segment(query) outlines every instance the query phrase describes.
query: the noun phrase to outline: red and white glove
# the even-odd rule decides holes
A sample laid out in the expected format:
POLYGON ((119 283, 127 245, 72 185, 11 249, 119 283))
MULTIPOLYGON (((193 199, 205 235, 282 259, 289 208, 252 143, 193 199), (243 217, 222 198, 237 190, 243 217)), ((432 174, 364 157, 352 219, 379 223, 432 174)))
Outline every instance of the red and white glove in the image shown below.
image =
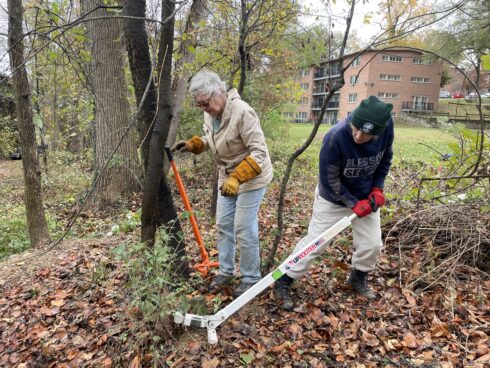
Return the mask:
POLYGON ((372 213, 372 209, 370 200, 366 199, 362 200, 359 200, 356 204, 352 209, 353 212, 360 218, 364 217, 372 213))
POLYGON ((373 187, 371 192, 368 197, 368 200, 372 201, 373 200, 376 208, 379 208, 385 205, 386 199, 383 193, 383 188, 373 187))

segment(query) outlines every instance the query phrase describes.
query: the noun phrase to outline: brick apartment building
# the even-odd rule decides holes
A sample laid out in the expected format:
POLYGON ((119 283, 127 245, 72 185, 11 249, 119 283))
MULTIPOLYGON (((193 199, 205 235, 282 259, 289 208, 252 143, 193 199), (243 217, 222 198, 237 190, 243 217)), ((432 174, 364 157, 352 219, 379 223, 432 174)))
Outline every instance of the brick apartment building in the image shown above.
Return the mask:
MULTIPOLYGON (((442 63, 438 62, 427 61, 421 52, 403 49, 392 49, 384 51, 368 50, 358 57, 353 54, 344 56, 344 65, 355 59, 350 67, 344 72, 345 85, 338 91, 334 95, 327 105, 327 109, 323 118, 323 122, 332 124, 344 118, 364 99, 371 95, 375 95, 381 99, 394 105, 393 115, 395 119, 403 112, 428 112, 437 110, 438 101, 442 71, 442 63)), ((295 112, 285 112, 286 116, 297 122, 315 121, 330 87, 340 79, 340 59, 322 63, 307 70, 302 70, 298 81, 304 92, 295 112)))

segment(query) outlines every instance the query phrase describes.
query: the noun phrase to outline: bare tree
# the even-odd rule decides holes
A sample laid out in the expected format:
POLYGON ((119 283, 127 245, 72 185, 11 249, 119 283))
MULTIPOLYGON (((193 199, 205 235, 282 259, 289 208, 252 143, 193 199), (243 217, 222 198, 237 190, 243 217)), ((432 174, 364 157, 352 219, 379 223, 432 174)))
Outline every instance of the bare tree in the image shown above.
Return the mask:
POLYGON ((13 72, 13 77, 17 106, 17 120, 23 159, 23 166, 25 185, 25 200, 27 224, 31 245, 35 247, 50 242, 50 238, 44 211, 41 178, 41 173, 37 150, 35 127, 33 121, 33 116, 30 87, 25 66, 23 36, 22 23, 23 17, 22 4, 21 0, 8 0, 9 24, 9 41, 11 65, 13 72))

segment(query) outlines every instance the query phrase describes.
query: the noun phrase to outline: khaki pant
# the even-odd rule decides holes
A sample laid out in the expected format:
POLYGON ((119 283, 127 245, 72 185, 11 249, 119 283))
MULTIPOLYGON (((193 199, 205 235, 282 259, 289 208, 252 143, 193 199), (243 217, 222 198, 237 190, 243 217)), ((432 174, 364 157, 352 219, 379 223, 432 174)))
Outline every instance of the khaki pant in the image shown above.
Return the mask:
MULTIPOLYGON (((357 218, 352 221, 353 233, 353 245, 355 250, 352 257, 352 266, 357 270, 366 272, 372 270, 375 266, 380 255, 383 243, 382 242, 380 222, 380 210, 362 218, 357 218)), ((296 246, 294 252, 298 251, 316 238, 342 218, 352 214, 352 210, 346 207, 337 205, 323 199, 318 193, 318 188, 315 192, 315 197, 312 217, 309 224, 308 233, 296 246)), ((295 279, 299 278, 306 273, 317 256, 320 256, 329 244, 329 241, 306 256, 302 262, 287 272, 288 276, 295 279)))

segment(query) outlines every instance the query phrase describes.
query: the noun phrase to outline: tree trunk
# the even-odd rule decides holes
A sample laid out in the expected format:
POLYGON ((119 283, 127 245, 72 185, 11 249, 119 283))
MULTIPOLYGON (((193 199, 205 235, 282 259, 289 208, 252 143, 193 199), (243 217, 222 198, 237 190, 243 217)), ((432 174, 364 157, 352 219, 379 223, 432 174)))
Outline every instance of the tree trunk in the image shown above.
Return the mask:
MULTIPOLYGON (((191 46, 195 46, 197 39, 197 34, 198 23, 204 18, 208 4, 208 0, 194 0, 189 12, 183 34, 182 40, 177 51, 181 57, 176 62, 174 72, 175 77, 172 85, 173 101, 173 114, 168 136, 166 142, 168 146, 172 146, 175 142, 176 138, 176 134, 180 121, 180 117, 190 76, 190 71, 188 67, 194 60, 195 56, 195 52, 191 51, 191 46)), ((169 170, 166 167, 166 172, 169 170)))
MULTIPOLYGON (((174 0, 164 0, 162 6, 162 20, 172 17, 162 25, 159 49, 157 75, 162 77, 159 81, 159 101, 156 100, 156 93, 152 98, 148 95, 143 103, 158 106, 153 127, 150 133, 150 138, 148 156, 148 163, 144 186, 142 206, 142 216, 141 239, 150 246, 154 244, 156 230, 160 225, 165 225, 170 235, 169 244, 177 257, 174 267, 177 273, 185 275, 190 272, 186 261, 184 244, 180 236, 182 230, 173 201, 172 194, 163 171, 164 151, 164 145, 166 141, 172 117, 172 93, 171 86, 172 58, 174 35, 174 21, 173 12, 175 8, 174 0)), ((137 79, 137 83, 146 87, 152 66, 148 64, 148 70, 140 69, 140 73, 136 73, 133 78, 137 79)), ((129 52, 130 63, 135 64, 139 62, 135 57, 136 53, 129 52)), ((145 48, 143 44, 130 39, 129 43, 145 48)), ((127 37, 131 38, 136 32, 127 32, 127 37)), ((141 49, 140 51, 149 53, 146 43, 146 51, 141 49)), ((146 32, 143 26, 140 30, 146 32)), ((132 70, 136 69, 134 64, 132 70)))
POLYGON ((238 47, 239 54, 240 60, 240 79, 238 88, 238 92, 242 97, 246 82, 247 55, 246 47, 245 44, 247 35, 248 27, 248 20, 249 14, 247 10, 247 0, 241 0, 241 20, 240 33, 238 47))
MULTIPOLYGON (((95 164, 97 173, 101 172, 107 161, 117 145, 121 142, 120 146, 103 173, 97 188, 95 197, 97 205, 102 206, 115 204, 120 198, 138 190, 138 179, 140 175, 140 168, 137 157, 137 148, 136 129, 131 129, 128 134, 124 136, 127 127, 130 123, 130 109, 128 99, 128 91, 124 69, 125 62, 122 41, 122 28, 120 19, 114 18, 112 19, 98 19, 86 23, 90 42, 92 59, 92 68, 90 72, 95 98, 95 124, 96 128, 95 153, 95 164)), ((101 0, 81 0, 82 10, 85 13, 105 3, 101 0)), ((113 13, 102 8, 90 14, 88 18, 105 17, 110 17, 113 13)))
POLYGON ((8 0, 9 26, 9 40, 11 67, 13 73, 13 77, 17 106, 17 121, 22 153, 22 157, 25 186, 25 201, 27 224, 31 245, 34 247, 49 243, 50 238, 43 206, 43 202, 41 180, 41 173, 37 150, 35 127, 33 121, 33 114, 30 88, 26 70, 24 63, 24 47, 22 39, 23 34, 22 25, 23 14, 21 0, 8 0))
MULTIPOLYGON (((125 19, 124 26, 126 50, 128 54, 129 62, 135 93, 137 104, 141 102, 145 90, 152 71, 152 66, 148 44, 148 37, 144 20, 132 19, 125 19)), ((144 170, 145 174, 148 166, 148 156, 151 133, 151 128, 156 111, 156 98, 155 86, 152 79, 148 92, 140 113, 138 127, 144 170)), ((144 18, 146 15, 146 0, 124 0, 124 11, 127 16, 144 18)))

